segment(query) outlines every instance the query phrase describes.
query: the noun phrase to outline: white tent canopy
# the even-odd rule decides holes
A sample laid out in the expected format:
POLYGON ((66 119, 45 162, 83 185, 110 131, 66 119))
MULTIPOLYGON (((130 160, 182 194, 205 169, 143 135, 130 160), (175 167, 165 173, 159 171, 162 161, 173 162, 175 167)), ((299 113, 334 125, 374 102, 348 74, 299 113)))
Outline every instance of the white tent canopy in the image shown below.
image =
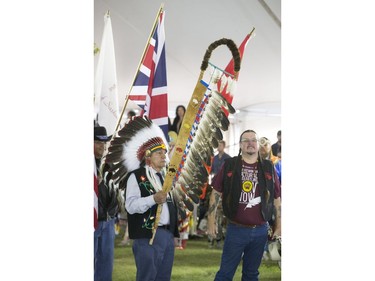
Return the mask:
MULTIPOLYGON (((204 0, 155 1, 139 0, 94 0, 94 41, 99 47, 104 25, 103 15, 109 10, 112 22, 116 59, 118 85, 119 105, 121 110, 132 83, 160 4, 164 3, 165 16, 166 50, 169 116, 173 119, 176 106, 181 104, 186 106, 196 85, 203 56, 208 46, 213 42, 222 38, 231 39, 239 46, 248 33, 255 27, 255 35, 249 42, 244 53, 237 87, 232 104, 240 112, 231 116, 232 127, 225 137, 231 149, 235 149, 234 145, 240 132, 246 129, 254 129, 261 135, 276 141, 276 133, 281 127, 281 0, 204 0)), ((232 57, 229 49, 223 46, 216 49, 212 54, 210 62, 224 69, 232 57)), ((127 108, 137 108, 130 101, 127 108)))

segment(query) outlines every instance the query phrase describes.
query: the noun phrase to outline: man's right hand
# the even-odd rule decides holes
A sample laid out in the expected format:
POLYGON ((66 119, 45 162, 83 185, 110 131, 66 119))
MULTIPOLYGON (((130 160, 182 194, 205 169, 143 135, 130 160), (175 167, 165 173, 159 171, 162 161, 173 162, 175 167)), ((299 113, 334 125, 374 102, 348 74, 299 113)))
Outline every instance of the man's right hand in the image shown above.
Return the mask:
POLYGON ((157 204, 161 204, 166 202, 167 194, 167 193, 163 191, 160 191, 156 193, 153 196, 154 200, 156 203, 157 204))

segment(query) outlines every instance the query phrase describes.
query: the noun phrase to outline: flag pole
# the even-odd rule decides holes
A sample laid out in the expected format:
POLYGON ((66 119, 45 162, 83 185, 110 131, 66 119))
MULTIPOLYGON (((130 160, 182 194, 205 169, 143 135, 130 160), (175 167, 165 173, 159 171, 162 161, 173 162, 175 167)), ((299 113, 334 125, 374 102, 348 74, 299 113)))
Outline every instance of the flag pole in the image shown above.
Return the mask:
POLYGON ((255 30, 255 28, 254 26, 252 30, 249 34, 250 39, 252 35, 255 30))
MULTIPOLYGON (((252 36, 255 30, 255 27, 253 27, 253 28, 249 34, 249 42, 253 37, 252 36)), ((255 37, 255 34, 254 35, 255 37)))
POLYGON ((147 50, 148 44, 153 34, 155 29, 161 12, 163 11, 164 3, 161 3, 161 5, 159 9, 152 28, 147 40, 142 56, 139 62, 138 66, 131 84, 130 91, 129 89, 128 94, 126 98, 125 103, 124 105, 118 121, 117 124, 115 131, 116 133, 122 118, 123 114, 126 108, 129 98, 129 96, 131 92, 136 78, 147 50))

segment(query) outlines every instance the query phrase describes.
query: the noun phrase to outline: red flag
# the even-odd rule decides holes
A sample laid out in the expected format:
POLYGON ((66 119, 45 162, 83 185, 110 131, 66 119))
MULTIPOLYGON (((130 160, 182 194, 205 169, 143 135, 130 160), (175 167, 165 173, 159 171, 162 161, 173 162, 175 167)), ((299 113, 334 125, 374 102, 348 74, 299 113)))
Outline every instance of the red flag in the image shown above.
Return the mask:
POLYGON ((97 169, 95 159, 94 157, 94 228, 95 230, 98 224, 98 184, 97 173, 97 169))
MULTIPOLYGON (((220 91, 222 80, 220 79, 217 84, 218 91, 222 94, 229 103, 232 104, 233 97, 230 93, 228 88, 227 90, 228 83, 226 81, 226 83, 221 91, 220 91)), ((245 38, 238 49, 242 61, 243 54, 246 46, 250 38, 251 34, 250 32, 245 38)), ((234 75, 234 59, 232 58, 225 69, 225 72, 223 73, 226 77, 230 76, 225 73, 226 72, 233 75, 234 75)), ((228 113, 225 109, 226 115, 228 115, 228 113)), ((237 81, 238 79, 239 74, 238 72, 237 81)), ((227 81, 227 79, 224 80, 227 81)))

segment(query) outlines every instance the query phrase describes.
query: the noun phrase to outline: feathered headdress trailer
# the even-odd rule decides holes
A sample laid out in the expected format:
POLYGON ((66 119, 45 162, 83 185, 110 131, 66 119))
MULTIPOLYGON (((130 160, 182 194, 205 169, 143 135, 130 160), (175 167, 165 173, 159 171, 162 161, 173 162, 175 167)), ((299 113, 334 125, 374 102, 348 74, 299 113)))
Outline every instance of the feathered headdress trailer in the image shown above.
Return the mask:
MULTIPOLYGON (((146 159, 153 152, 160 149, 168 150, 167 142, 163 132, 158 125, 157 125, 145 116, 142 117, 138 116, 131 120, 120 130, 118 132, 117 136, 111 141, 106 158, 106 163, 111 163, 112 165, 110 171, 114 172, 112 178, 116 184, 123 179, 124 179, 128 172, 135 170, 144 165, 146 169, 147 176, 150 181, 157 190, 161 189, 161 187, 155 179, 153 175, 149 170, 149 166, 146 159)), ((160 172, 165 175, 166 170, 165 168, 160 172)), ((166 160, 168 165, 169 161, 167 154, 166 153, 167 158, 166 160)))

